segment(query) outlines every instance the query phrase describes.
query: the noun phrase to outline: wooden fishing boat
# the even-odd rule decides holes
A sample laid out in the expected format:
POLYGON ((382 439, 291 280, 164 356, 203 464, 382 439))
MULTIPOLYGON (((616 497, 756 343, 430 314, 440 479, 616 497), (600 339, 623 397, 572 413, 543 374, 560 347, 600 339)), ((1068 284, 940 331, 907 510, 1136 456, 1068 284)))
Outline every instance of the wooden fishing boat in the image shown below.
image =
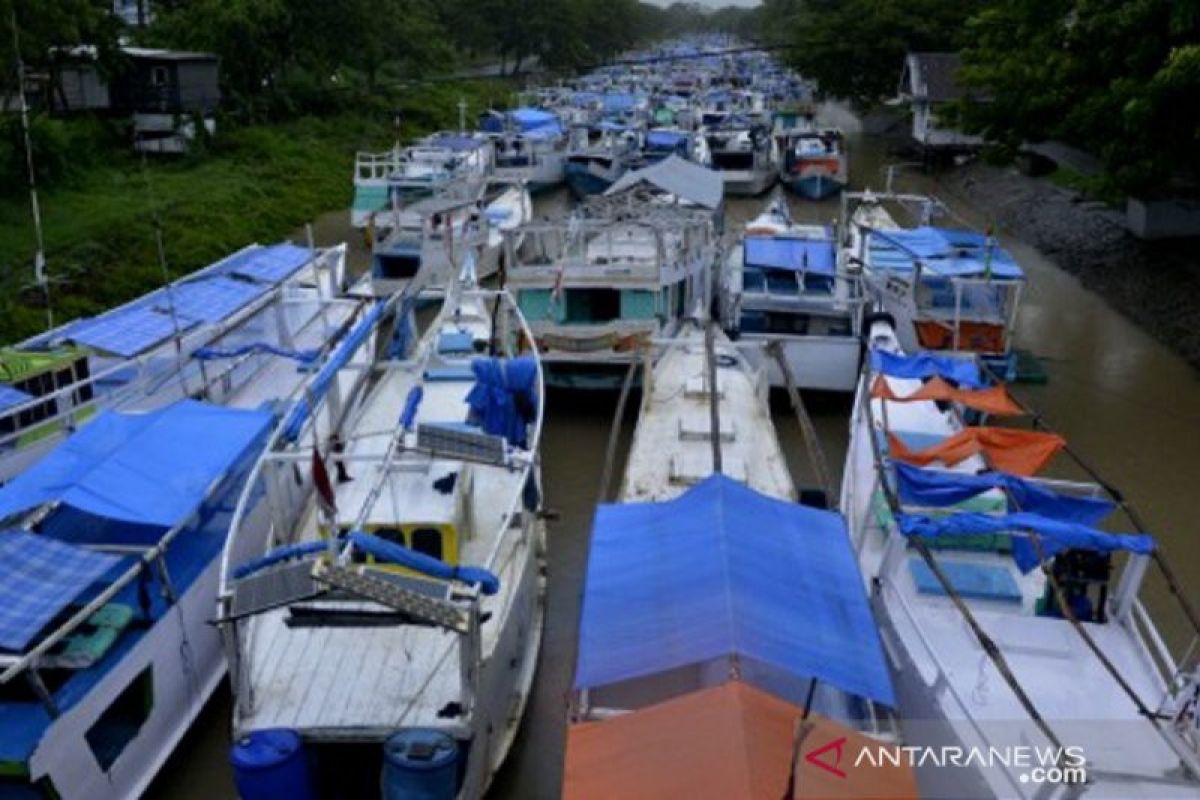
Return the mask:
MULTIPOLYGON (((411 354, 393 338, 392 356, 365 369, 333 360, 316 382, 346 383, 340 390, 314 394, 312 403, 277 430, 271 448, 259 462, 236 513, 223 560, 219 614, 232 670, 235 777, 244 800, 276 796, 295 787, 307 797, 408 796, 479 798, 513 743, 534 674, 542 627, 544 526, 540 514, 537 454, 543 419, 541 367, 535 351, 521 352, 533 339, 507 293, 479 289, 471 276, 454 281, 438 315, 411 354), (271 525, 265 536, 254 524, 248 503, 264 492, 271 525), (265 751, 272 778, 262 781, 265 751), (310 431, 323 422, 333 437, 310 431)), ((381 320, 411 300, 396 297, 377 307, 371 318, 381 320)))

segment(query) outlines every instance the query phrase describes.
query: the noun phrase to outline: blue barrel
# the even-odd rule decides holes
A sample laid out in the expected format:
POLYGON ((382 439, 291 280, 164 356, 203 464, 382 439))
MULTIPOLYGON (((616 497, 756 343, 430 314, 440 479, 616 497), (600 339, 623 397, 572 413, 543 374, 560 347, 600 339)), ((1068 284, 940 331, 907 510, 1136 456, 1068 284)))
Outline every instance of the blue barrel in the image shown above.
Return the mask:
POLYGON ((442 731, 431 729, 412 728, 397 731, 385 742, 382 781, 383 800, 454 800, 457 790, 458 745, 454 738, 442 731))
POLYGON ((296 731, 288 729, 263 729, 249 733, 234 744, 230 756, 236 787, 241 800, 315 800, 316 796, 312 783, 307 759, 302 740, 296 731))

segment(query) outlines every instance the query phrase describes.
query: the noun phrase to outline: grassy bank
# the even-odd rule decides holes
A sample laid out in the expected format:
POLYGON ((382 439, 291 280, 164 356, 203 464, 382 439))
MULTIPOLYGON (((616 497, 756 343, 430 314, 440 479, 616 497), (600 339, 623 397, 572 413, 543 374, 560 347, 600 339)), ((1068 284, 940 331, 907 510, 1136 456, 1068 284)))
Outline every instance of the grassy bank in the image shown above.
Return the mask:
MULTIPOLYGON (((49 274, 52 278, 51 304, 57 321, 98 313, 162 284, 162 272, 157 259, 153 223, 155 210, 161 220, 168 269, 173 278, 188 273, 252 242, 274 242, 322 212, 350 206, 353 156, 357 149, 385 149, 395 137, 390 108, 400 110, 405 138, 433 129, 457 124, 459 98, 468 100, 470 115, 505 96, 506 90, 494 82, 406 90, 388 101, 364 103, 362 112, 348 111, 326 118, 304 117, 277 124, 234 127, 221 131, 207 152, 176 161, 151 161, 146 165, 122 148, 66 185, 41 193, 49 274)), ((45 329, 45 309, 39 291, 32 287, 34 239, 27 196, 17 190, 0 198, 0 257, 4 274, 0 281, 0 342, 14 342, 45 329)))

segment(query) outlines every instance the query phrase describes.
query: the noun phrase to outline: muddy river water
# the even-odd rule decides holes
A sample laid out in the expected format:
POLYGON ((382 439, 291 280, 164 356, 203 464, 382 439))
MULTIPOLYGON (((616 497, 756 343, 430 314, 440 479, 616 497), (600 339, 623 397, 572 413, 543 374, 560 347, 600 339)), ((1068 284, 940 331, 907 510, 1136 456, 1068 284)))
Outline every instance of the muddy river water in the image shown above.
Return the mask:
MULTIPOLYGON (((1035 408, 1113 484, 1123 489, 1163 544, 1194 603, 1200 601, 1200 539, 1195 526, 1200 450, 1200 381, 1184 361, 1132 325, 1123 315, 1033 250, 1000 232, 1000 238, 1025 268, 1030 279, 1019 318, 1018 344, 1041 357, 1050 379, 1045 385, 1016 387, 1016 395, 1035 408)), ((539 670, 518 741, 490 794, 491 798, 548 800, 558 796, 562 770, 566 706, 575 650, 575 638, 590 524, 616 399, 613 395, 550 395, 543 444, 544 475, 547 504, 559 513, 550 530, 548 612, 539 670)), ((148 795, 157 800, 207 800, 235 797, 228 763, 230 702, 227 689, 222 689, 167 765, 148 795)), ((848 436, 849 397, 817 396, 809 404, 830 465, 839 474, 848 436)), ((881 140, 851 134, 851 180, 855 188, 881 187, 888 158, 881 140)), ((783 397, 775 397, 774 417, 798 485, 812 484, 800 431, 783 397)), ((339 209, 318 220, 314 228, 318 245, 351 239, 353 260, 361 266, 365 259, 360 236, 347 227, 347 212, 339 209)), ((1172 642, 1184 641, 1186 629, 1181 615, 1160 584, 1152 584, 1149 605, 1172 642)), ((792 199, 794 217, 807 222, 830 222, 838 215, 838 201, 814 203, 792 199)), ((762 208, 763 199, 728 200, 727 229, 733 231, 762 208)), ((897 188, 938 192, 931 179, 909 170, 898 174, 897 188)), ((952 196, 939 195, 959 216, 980 227, 990 222, 952 196)), ((568 204, 566 193, 557 193, 538 200, 542 212, 568 204)), ((621 443, 627 447, 636 404, 631 402, 621 443)), ((1077 477, 1067 469, 1056 471, 1064 477, 1077 477)), ((836 121, 851 130, 850 119, 836 121)))

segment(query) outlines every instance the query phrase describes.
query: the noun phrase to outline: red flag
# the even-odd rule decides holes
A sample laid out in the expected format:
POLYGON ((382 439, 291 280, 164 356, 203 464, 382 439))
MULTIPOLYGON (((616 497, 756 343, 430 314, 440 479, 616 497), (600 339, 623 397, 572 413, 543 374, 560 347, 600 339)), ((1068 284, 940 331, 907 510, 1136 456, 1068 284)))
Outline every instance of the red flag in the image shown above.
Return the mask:
POLYGON ((312 479, 317 495, 318 503, 322 512, 329 517, 333 517, 337 510, 335 493, 323 459, 321 457, 318 449, 314 447, 312 463, 312 479))

